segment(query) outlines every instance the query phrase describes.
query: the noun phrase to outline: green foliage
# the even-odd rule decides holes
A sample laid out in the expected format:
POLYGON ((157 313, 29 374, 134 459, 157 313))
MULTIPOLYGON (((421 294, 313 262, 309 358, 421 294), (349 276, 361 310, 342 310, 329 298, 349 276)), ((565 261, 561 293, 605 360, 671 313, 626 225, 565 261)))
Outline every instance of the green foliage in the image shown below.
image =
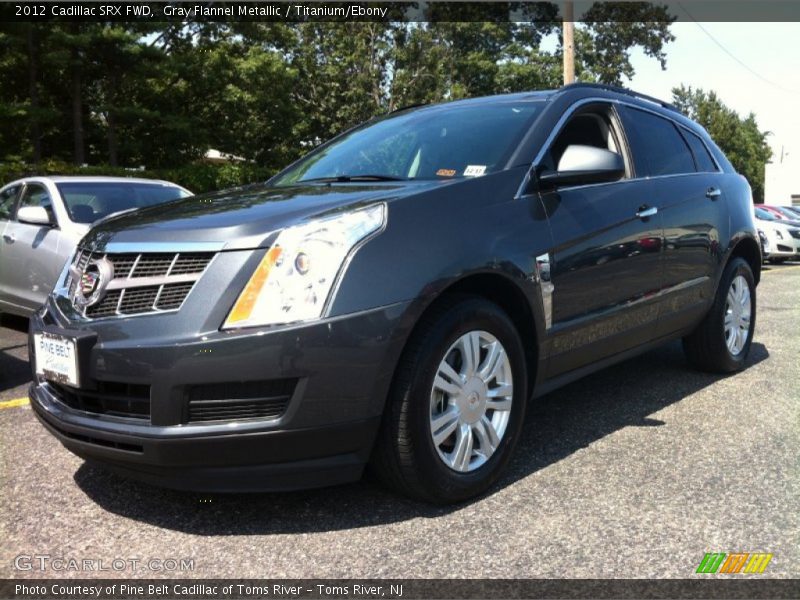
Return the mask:
POLYGON ((577 60, 576 71, 580 80, 617 85, 621 85, 622 77, 633 78, 634 70, 630 62, 630 48, 641 47, 646 55, 656 59, 664 70, 666 63, 664 45, 676 39, 668 29, 675 18, 668 13, 665 7, 643 2, 599 2, 592 5, 584 17, 590 25, 576 34, 577 60))
POLYGON ((772 151, 767 141, 770 132, 760 130, 753 112, 743 119, 738 113, 724 104, 713 91, 708 92, 690 87, 681 86, 673 89, 673 103, 686 115, 699 123, 705 128, 739 173, 746 177, 752 188, 754 200, 759 203, 764 201, 765 164, 772 158, 772 151))
POLYGON ((48 160, 35 165, 18 162, 0 163, 0 181, 7 182, 27 176, 66 175, 91 176, 113 176, 158 179, 174 182, 197 194, 205 192, 234 187, 251 183, 262 182, 274 175, 275 171, 251 164, 234 163, 224 164, 216 164, 196 163, 180 167, 160 169, 129 169, 104 165, 80 167, 62 161, 48 160))
MULTIPOLYGON (((556 6, 548 3, 500 3, 490 6, 425 4, 431 22, 403 23, 401 3, 386 3, 397 19, 391 22, 215 23, 9 23, 0 33, 0 160, 12 164, 0 167, 0 174, 29 170, 67 172, 67 163, 97 165, 100 173, 118 173, 117 167, 139 167, 197 190, 242 183, 278 170, 326 139, 358 123, 405 106, 479 95, 559 87, 562 78, 561 49, 543 50, 543 39, 560 31, 556 6), (222 168, 195 164, 210 147, 252 161, 222 168), (465 10, 483 11, 483 21, 462 22, 465 10), (508 10, 523 11, 527 22, 509 22, 508 10)), ((596 8, 595 19, 579 27, 578 72, 581 79, 614 82, 632 74, 627 52, 637 45, 664 64, 663 45, 672 39, 666 10, 638 5, 596 8), (611 22, 614 10, 634 11, 641 22, 611 22)))

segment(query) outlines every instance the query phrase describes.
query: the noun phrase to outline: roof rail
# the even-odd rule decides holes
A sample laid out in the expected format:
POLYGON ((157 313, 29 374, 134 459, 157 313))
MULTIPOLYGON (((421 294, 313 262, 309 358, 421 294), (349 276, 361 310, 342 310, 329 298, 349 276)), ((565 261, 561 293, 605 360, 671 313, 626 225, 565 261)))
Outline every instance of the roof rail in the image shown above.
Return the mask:
POLYGON ((581 88, 596 89, 600 89, 630 96, 645 100, 649 102, 654 103, 667 109, 682 114, 681 110, 674 105, 654 97, 631 90, 627 88, 606 84, 578 82, 566 85, 559 89, 563 91, 570 89, 581 88))

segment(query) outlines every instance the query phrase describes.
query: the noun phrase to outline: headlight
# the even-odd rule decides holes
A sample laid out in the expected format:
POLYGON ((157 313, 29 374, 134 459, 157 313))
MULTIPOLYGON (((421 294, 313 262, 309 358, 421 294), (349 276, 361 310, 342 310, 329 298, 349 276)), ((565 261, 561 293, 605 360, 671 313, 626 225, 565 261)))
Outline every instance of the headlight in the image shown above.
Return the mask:
POLYGON ((384 204, 374 206, 284 229, 259 264, 235 303, 224 324, 223 329, 279 324, 300 321, 316 320, 322 317, 335 283, 346 267, 347 260, 358 245, 383 228, 386 221, 386 208, 384 204))
POLYGON ((763 248, 764 252, 769 252, 770 248, 770 244, 767 236, 762 230, 758 230, 758 232, 763 248))
POLYGON ((782 235, 781 231, 776 229, 775 231, 776 235, 777 238, 782 240, 783 239, 783 235, 782 235))

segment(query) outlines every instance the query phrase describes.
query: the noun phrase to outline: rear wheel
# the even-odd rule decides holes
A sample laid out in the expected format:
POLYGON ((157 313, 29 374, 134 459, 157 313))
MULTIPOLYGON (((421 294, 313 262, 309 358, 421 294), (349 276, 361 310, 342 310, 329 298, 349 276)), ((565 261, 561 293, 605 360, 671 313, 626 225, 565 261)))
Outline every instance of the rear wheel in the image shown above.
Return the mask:
POLYGON ((420 322, 400 362, 372 462, 373 471, 388 485, 407 495, 436 503, 458 502, 481 493, 494 483, 508 460, 518 438, 524 415, 527 381, 523 347, 515 327, 506 314, 494 304, 480 298, 460 297, 441 304, 420 322))
POLYGON ((756 310, 756 288, 752 271, 748 263, 740 258, 735 258, 726 266, 713 305, 704 319, 694 332, 683 339, 683 347, 688 359, 694 366, 707 371, 727 373, 734 372, 742 369, 750 349, 755 326, 756 310))

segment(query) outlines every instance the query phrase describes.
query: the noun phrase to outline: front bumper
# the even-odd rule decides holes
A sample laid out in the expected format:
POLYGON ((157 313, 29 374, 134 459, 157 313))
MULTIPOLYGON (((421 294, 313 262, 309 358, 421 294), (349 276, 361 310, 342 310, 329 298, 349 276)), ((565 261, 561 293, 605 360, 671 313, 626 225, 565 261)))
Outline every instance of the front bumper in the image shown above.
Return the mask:
POLYGON ((795 237, 791 235, 785 235, 779 240, 776 235, 770 242, 769 257, 772 258, 782 258, 795 259, 800 258, 800 238, 795 237))
POLYGON ((30 339, 40 331, 82 336, 78 351, 81 387, 96 396, 113 384, 149 389, 149 415, 124 415, 66 401, 63 387, 37 377, 32 341, 30 351, 34 380, 29 393, 34 412, 46 428, 71 452, 131 477, 166 487, 199 491, 254 491, 285 490, 336 484, 358 479, 369 457, 395 366, 411 326, 407 302, 314 324, 247 332, 212 332, 195 339, 136 338, 131 334, 138 327, 148 329, 145 317, 85 325, 74 331, 49 301, 44 319, 39 312, 30 319, 30 339), (194 390, 224 390, 252 381, 293 381, 283 412, 266 418, 229 418, 193 421, 187 406, 194 390))

